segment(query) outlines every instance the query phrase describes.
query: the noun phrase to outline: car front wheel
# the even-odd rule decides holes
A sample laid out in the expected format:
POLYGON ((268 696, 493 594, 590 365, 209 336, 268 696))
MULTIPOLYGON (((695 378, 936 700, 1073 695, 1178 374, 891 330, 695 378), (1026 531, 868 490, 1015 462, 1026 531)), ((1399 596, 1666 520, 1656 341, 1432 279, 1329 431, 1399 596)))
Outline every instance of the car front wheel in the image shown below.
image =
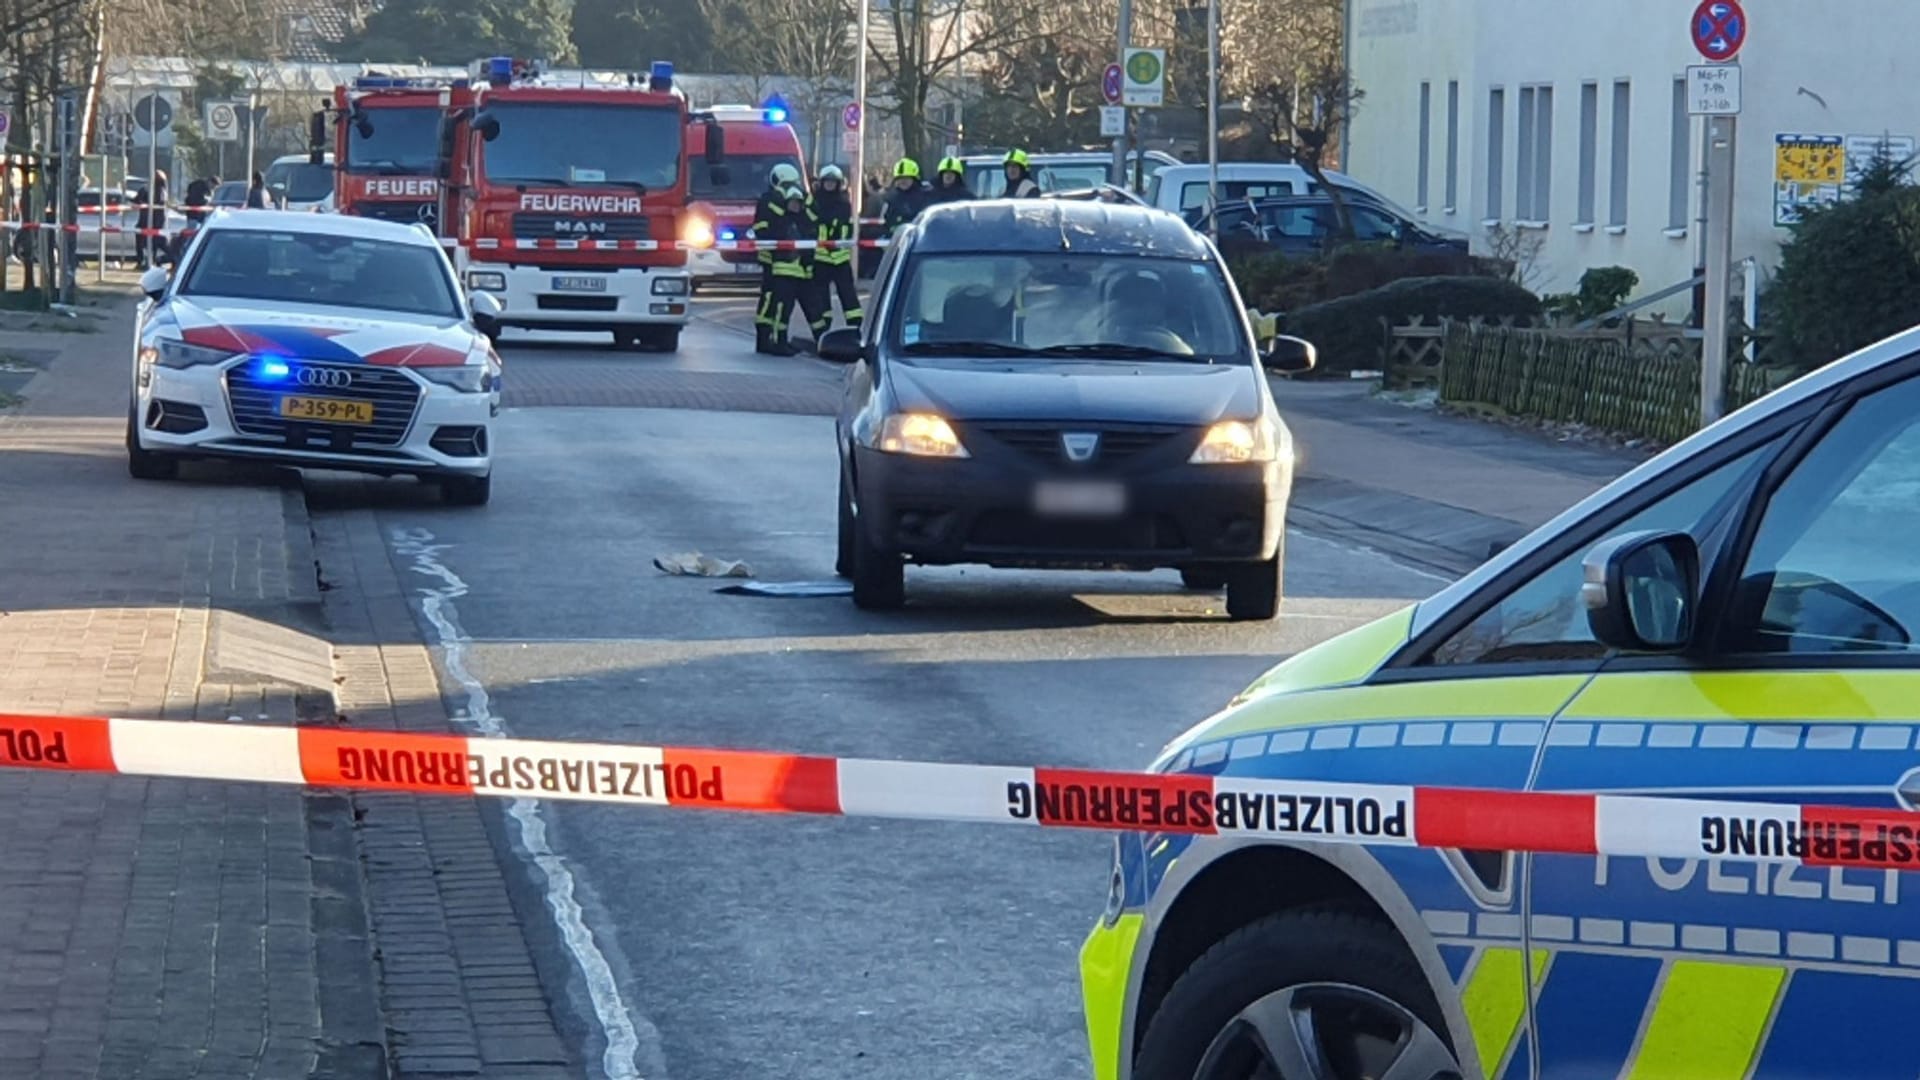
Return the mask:
POLYGON ((1226 576, 1226 607, 1230 619, 1236 621, 1262 621, 1274 619, 1278 615, 1283 597, 1285 552, 1283 543, 1272 558, 1263 562, 1231 567, 1226 576))
POLYGON ((1389 926, 1349 912, 1305 908, 1268 917, 1236 931, 1204 953, 1175 982, 1148 1025, 1132 1074, 1139 1080, 1243 1080, 1266 1076, 1290 1080, 1356 1080, 1388 1076, 1410 1080, 1462 1080, 1463 1072, 1445 1036, 1439 1005, 1423 973, 1389 926))
POLYGON ((855 520, 852 531, 851 558, 852 598, 855 606, 864 610, 887 611, 900 609, 904 604, 904 562, 899 554, 879 549, 869 540, 866 529, 855 520))
POLYGON ((491 473, 483 476, 448 476, 440 479, 439 483, 444 499, 452 505, 465 506, 484 506, 490 501, 491 473))
POLYGON ((140 480, 168 480, 176 477, 179 469, 179 459, 174 456, 147 451, 140 444, 136 420, 137 404, 130 402, 127 421, 126 438, 126 447, 128 455, 128 470, 131 477, 140 480))
POLYGON ((839 482, 837 535, 835 573, 843 579, 852 577, 854 561, 854 534, 856 530, 855 516, 845 475, 843 470, 839 482))

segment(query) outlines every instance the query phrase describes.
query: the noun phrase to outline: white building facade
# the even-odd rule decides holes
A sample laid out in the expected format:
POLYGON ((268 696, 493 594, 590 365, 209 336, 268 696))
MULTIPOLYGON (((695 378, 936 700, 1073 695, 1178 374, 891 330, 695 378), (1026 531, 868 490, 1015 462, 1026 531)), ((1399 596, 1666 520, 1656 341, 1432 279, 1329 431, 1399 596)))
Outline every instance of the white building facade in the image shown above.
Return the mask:
MULTIPOLYGON (((1639 296, 1691 278, 1700 262, 1702 119, 1687 116, 1685 69, 1702 61, 1688 34, 1692 0, 1349 0, 1349 67, 1363 95, 1349 132, 1346 170, 1440 226, 1467 232, 1483 253, 1498 226, 1537 239, 1536 290, 1571 292, 1586 268, 1620 265, 1640 274, 1639 296)), ((1746 0, 1750 25, 1740 57, 1744 101, 1738 124, 1733 256, 1774 266, 1798 205, 1839 198, 1846 180, 1883 143, 1907 157, 1920 130, 1920 89, 1907 74, 1920 33, 1920 3, 1913 0, 1746 0)))

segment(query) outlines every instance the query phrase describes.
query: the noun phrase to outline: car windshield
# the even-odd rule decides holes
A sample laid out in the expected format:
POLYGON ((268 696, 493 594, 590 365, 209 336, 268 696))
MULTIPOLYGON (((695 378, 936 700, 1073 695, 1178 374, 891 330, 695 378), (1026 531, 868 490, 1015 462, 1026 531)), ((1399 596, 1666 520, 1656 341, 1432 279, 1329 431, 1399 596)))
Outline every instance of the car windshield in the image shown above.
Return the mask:
POLYGON ((365 135, 359 125, 349 124, 347 172, 360 175, 408 175, 431 174, 437 168, 441 109, 427 106, 410 107, 372 107, 362 110, 366 120, 365 135))
POLYGON ((333 191, 334 171, 331 165, 316 165, 306 161, 274 163, 265 174, 267 187, 290 203, 313 203, 326 199, 333 191))
POLYGON ((1138 255, 1052 254, 943 255, 917 257, 906 270, 899 304, 892 318, 892 343, 905 354, 995 357, 1060 357, 1233 361, 1251 357, 1251 351, 1222 274, 1210 263, 1138 255))
POLYGON ((217 204, 225 204, 229 203, 237 205, 244 201, 248 187, 247 183, 240 181, 228 181, 221 184, 216 190, 213 196, 213 201, 217 204))
POLYGON ((696 199, 754 202, 766 188, 772 169, 781 163, 800 169, 799 157, 791 153, 779 154, 737 154, 729 151, 726 158, 727 184, 715 184, 711 171, 701 160, 692 164, 690 184, 692 197, 696 199))
POLYGON ((425 246, 319 233, 233 229, 212 231, 203 239, 178 292, 184 296, 207 296, 286 303, 314 304, 458 318, 462 311, 438 250, 425 246))
POLYGON ((490 105, 485 112, 499 123, 498 136, 483 145, 486 177, 495 182, 565 187, 611 185, 650 191, 672 189, 678 180, 684 132, 678 111, 664 107, 634 107, 630 105, 529 102, 507 102, 490 105))

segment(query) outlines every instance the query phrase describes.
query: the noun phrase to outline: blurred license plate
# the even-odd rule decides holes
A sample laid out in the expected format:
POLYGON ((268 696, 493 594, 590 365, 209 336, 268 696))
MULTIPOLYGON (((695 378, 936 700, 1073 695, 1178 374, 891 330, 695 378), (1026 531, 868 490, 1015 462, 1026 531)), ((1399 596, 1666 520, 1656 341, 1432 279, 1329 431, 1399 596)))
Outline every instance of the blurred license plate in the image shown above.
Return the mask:
POLYGON ((1034 493, 1034 511, 1043 516, 1111 517, 1123 515, 1127 507, 1127 490, 1123 484, 1111 482, 1043 481, 1036 485, 1034 493))
POLYGON ((570 292, 605 292, 607 288, 606 279, 601 277, 579 276, 557 276, 552 279, 552 286, 555 291, 570 292))
POLYGON ((335 399, 290 396, 280 399, 280 415, 288 418, 332 423, 369 424, 374 421, 374 409, 370 403, 335 399))

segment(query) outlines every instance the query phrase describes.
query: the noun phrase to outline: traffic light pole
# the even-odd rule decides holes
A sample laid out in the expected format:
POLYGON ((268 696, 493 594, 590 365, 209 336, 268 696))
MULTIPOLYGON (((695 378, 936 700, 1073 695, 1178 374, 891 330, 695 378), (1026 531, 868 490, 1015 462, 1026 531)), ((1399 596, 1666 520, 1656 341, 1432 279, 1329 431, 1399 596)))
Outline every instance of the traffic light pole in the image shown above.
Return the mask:
MULTIPOLYGON (((1118 0, 1116 63, 1125 64, 1126 51, 1131 45, 1132 31, 1132 0, 1118 0)), ((1118 178, 1125 178, 1129 141, 1129 131, 1132 126, 1131 110, 1128 110, 1127 120, 1122 133, 1114 139, 1112 175, 1118 178)))

